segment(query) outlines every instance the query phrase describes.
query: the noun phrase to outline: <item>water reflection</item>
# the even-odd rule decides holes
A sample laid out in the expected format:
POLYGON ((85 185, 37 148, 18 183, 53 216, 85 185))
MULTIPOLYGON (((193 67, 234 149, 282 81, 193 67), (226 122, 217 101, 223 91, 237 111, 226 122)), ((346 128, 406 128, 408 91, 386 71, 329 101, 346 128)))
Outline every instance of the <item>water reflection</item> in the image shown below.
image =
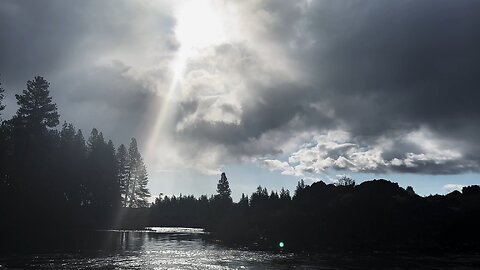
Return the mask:
POLYGON ((0 256, 0 268, 31 269, 243 269, 272 269, 269 261, 279 255, 271 254, 264 252, 253 252, 242 250, 228 249, 204 240, 203 233, 196 231, 166 231, 162 229, 149 231, 101 231, 61 235, 32 235, 26 242, 29 246, 14 245, 4 256, 0 256))
POLYGON ((10 249, 4 251, 0 258, 0 269, 293 269, 368 269, 372 268, 381 269, 417 268, 454 269, 461 267, 465 269, 477 269, 480 265, 480 258, 475 254, 464 255, 420 256, 409 256, 394 254, 326 254, 313 256, 254 251, 228 248, 206 240, 202 231, 191 231, 184 229, 151 228, 147 231, 101 231, 59 235, 55 234, 42 235, 38 234, 21 237, 24 242, 9 243, 10 249))

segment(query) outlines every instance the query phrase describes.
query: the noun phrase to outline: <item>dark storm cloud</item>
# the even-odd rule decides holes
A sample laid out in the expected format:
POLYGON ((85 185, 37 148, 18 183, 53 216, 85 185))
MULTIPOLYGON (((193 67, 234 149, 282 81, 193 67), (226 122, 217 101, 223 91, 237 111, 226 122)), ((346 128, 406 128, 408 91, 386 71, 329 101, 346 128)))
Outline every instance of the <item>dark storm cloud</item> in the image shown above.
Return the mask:
MULTIPOLYGON (((326 99, 331 102, 339 118, 348 120, 358 134, 384 130, 389 123, 393 127, 403 120, 414 123, 426 123, 440 126, 450 119, 456 121, 466 117, 478 117, 480 113, 476 101, 480 95, 476 88, 479 82, 478 72, 480 36, 477 30, 480 25, 480 4, 476 1, 362 1, 314 1, 304 14, 298 15, 295 27, 316 44, 306 49, 293 48, 290 52, 293 56, 297 57, 310 77, 317 100, 326 99), (359 116, 379 122, 378 128, 357 120, 359 116)), ((283 42, 289 42, 288 38, 295 34, 290 28, 296 28, 288 25, 285 29, 291 32, 280 32, 276 35, 287 37, 283 42)), ((272 10, 287 9, 278 7, 285 4, 272 1, 272 10)), ((293 14, 297 14, 297 8, 292 4, 286 4, 290 6, 293 14)))
POLYGON ((7 90, 7 110, 11 115, 17 110, 13 94, 25 89, 26 81, 37 75, 44 76, 51 84, 51 93, 58 106, 63 120, 70 121, 83 130, 86 136, 93 126, 103 130, 107 137, 112 137, 116 143, 127 142, 131 136, 141 136, 142 123, 153 95, 150 83, 144 78, 137 78, 129 73, 131 66, 122 62, 122 57, 127 57, 144 52, 148 46, 164 47, 166 52, 176 50, 171 38, 171 29, 174 24, 172 18, 161 12, 132 1, 11 1, 7 0, 0 3, 0 69, 1 79, 7 90), (156 32, 150 32, 153 27, 156 32))
MULTIPOLYGON (((480 134, 480 108, 476 102, 480 99, 478 71, 480 38, 477 30, 480 26, 480 3, 475 1, 369 1, 340 3, 336 2, 320 3, 308 13, 304 28, 318 44, 313 49, 301 53, 310 70, 314 70, 313 80, 318 86, 319 98, 326 98, 335 109, 337 117, 346 123, 347 129, 356 137, 376 137, 399 131, 407 132, 425 126, 438 136, 459 142, 452 148, 460 150, 463 156, 457 160, 439 163, 431 160, 423 160, 413 167, 398 166, 391 169, 403 171, 433 173, 457 173, 473 169, 478 170, 479 159, 471 160, 471 153, 478 152, 478 135, 472 138, 472 134, 480 134), (470 149, 460 149, 462 144, 468 144, 470 149)), ((397 145, 393 148, 408 154, 413 151, 401 145, 397 145)))
POLYGON ((304 55, 310 67, 322 93, 327 92, 327 98, 335 99, 334 107, 339 108, 343 103, 345 110, 338 110, 339 116, 345 119, 354 118, 349 122, 355 122, 356 118, 354 111, 367 111, 361 114, 380 123, 379 127, 359 125, 353 126, 356 133, 382 131, 390 125, 393 129, 402 120, 408 123, 427 123, 434 126, 448 125, 450 120, 457 121, 464 117, 479 116, 480 112, 475 101, 480 97, 479 92, 475 90, 479 83, 478 71, 480 36, 476 30, 480 24, 480 3, 473 1, 397 1, 393 2, 377 1, 341 3, 336 2, 318 6, 310 11, 311 16, 307 20, 305 29, 318 44, 304 55), (358 102, 361 107, 351 106, 358 102), (382 116, 389 117, 386 122, 382 116))
MULTIPOLYGON (((480 121, 479 92, 480 34, 480 3, 475 1, 313 1, 304 5, 288 1, 267 1, 258 6, 273 19, 264 38, 281 46, 284 51, 296 64, 304 80, 301 84, 290 83, 279 75, 276 82, 264 87, 251 83, 257 99, 243 103, 240 124, 199 121, 182 131, 194 136, 203 137, 240 153, 246 148, 241 146, 258 139, 272 130, 282 130, 288 134, 295 133, 290 129, 315 130, 322 133, 335 129, 346 130, 349 135, 349 142, 355 145, 354 149, 317 150, 316 154, 334 160, 328 167, 372 172, 395 171, 440 174, 458 173, 480 169, 479 148, 480 121), (422 141, 403 140, 409 136, 416 136, 420 132, 422 141), (388 144, 378 146, 378 140, 389 140, 388 144)), ((291 166, 306 165, 294 161, 291 166)), ((279 149, 272 146, 271 153, 279 149)))
MULTIPOLYGON (((244 159, 264 159, 269 168, 283 170, 286 174, 317 173, 330 169, 376 172, 396 171, 435 174, 459 173, 480 170, 480 105, 479 79, 480 47, 480 2, 476 1, 262 1, 214 2, 240 12, 239 36, 199 51, 189 56, 184 78, 175 94, 174 117, 168 127, 181 157, 194 163, 206 157, 214 157, 209 165, 217 166, 225 161, 244 159)), ((152 112, 151 101, 155 100, 153 92, 158 90, 161 97, 169 88, 171 60, 181 45, 173 38, 175 23, 169 4, 156 9, 144 4, 150 1, 7 1, 0 4, 0 75, 7 92, 7 110, 14 112, 13 92, 23 90, 26 81, 36 75, 44 75, 52 84, 52 93, 63 116, 83 128, 103 127, 107 136, 112 136, 122 142, 148 128, 154 119, 142 120, 152 112)))
POLYGON ((31 77, 35 74, 40 74, 50 75, 52 70, 58 67, 59 63, 63 61, 65 57, 73 53, 72 49, 79 39, 84 31, 83 14, 79 13, 80 2, 67 3, 66 1, 2 1, 0 8, 0 31, 1 35, 0 50, 0 70, 3 76, 16 81, 31 77))
MULTIPOLYGON (((0 31, 2 38, 0 45, 0 69, 13 80, 22 79, 38 72, 48 75, 53 71, 57 72, 70 61, 81 60, 78 55, 90 57, 84 60, 91 61, 91 57, 99 52, 121 50, 144 40, 146 34, 142 28, 142 19, 145 20, 151 15, 152 11, 132 1, 96 1, 92 0, 80 1, 62 1, 58 0, 40 1, 29 0, 23 1, 5 0, 0 6, 0 31), (24 75, 20 78, 16 77, 24 75)), ((173 20, 165 14, 155 14, 155 25, 160 34, 166 36, 174 24, 173 20)))
POLYGON ((143 122, 145 115, 148 113, 150 101, 155 96, 139 82, 131 79, 125 75, 124 69, 119 67, 91 67, 87 70, 77 71, 74 76, 58 80, 51 84, 52 94, 55 96, 62 119, 73 122, 78 128, 83 128, 86 135, 90 132, 91 128, 95 127, 104 132, 106 136, 113 138, 117 144, 129 142, 132 136, 138 137, 142 135, 140 130, 144 129, 143 122))
MULTIPOLYGON (((252 89, 255 89, 255 94, 252 99, 242 104, 241 123, 230 123, 202 120, 198 120, 185 128, 177 135, 185 139, 194 137, 196 141, 204 143, 222 144, 228 151, 231 155, 246 156, 253 156, 275 154, 280 153, 275 144, 271 144, 266 141, 262 141, 261 137, 267 133, 276 131, 281 132, 285 140, 291 135, 289 129, 293 127, 287 124, 297 117, 306 118, 308 115, 308 120, 313 120, 310 115, 318 113, 315 109, 311 108, 308 96, 310 93, 293 84, 286 83, 282 85, 275 85, 275 89, 267 88, 257 85, 251 85, 252 89)), ((198 109, 198 103, 187 102, 181 105, 180 118, 193 113, 198 109)), ((317 115, 315 120, 321 122, 324 128, 331 127, 333 120, 323 115, 317 115)), ((222 108, 224 112, 231 111, 231 108, 222 108)), ((313 127, 302 125, 302 129, 308 129, 313 127)))

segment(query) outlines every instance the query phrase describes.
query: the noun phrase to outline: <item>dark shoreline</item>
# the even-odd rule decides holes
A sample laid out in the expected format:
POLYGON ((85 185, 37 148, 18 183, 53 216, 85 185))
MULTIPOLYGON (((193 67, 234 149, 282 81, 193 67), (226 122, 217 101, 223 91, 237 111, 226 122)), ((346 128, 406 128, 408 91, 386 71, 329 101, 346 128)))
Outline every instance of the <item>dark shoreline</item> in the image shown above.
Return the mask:
POLYGON ((253 250, 261 250, 303 253, 332 251, 333 252, 421 252, 480 252, 480 186, 467 187, 461 192, 456 191, 446 195, 422 197, 408 191, 391 182, 384 180, 362 182, 359 186, 336 186, 318 182, 298 190, 292 199, 284 200, 274 196, 257 197, 253 196, 248 204, 234 203, 213 198, 210 202, 188 197, 180 197, 179 201, 188 199, 190 204, 175 204, 170 209, 157 204, 149 208, 118 208, 114 209, 76 208, 74 212, 66 209, 62 212, 45 212, 42 219, 37 219, 38 215, 30 216, 30 212, 25 212, 22 223, 0 223, 1 230, 9 233, 3 240, 18 245, 30 244, 29 236, 35 236, 40 232, 47 237, 57 235, 49 240, 61 242, 77 235, 87 234, 94 230, 143 230, 147 227, 190 227, 203 228, 211 234, 204 237, 230 248, 247 248, 253 250), (279 241, 286 243, 284 248, 278 248, 279 241))

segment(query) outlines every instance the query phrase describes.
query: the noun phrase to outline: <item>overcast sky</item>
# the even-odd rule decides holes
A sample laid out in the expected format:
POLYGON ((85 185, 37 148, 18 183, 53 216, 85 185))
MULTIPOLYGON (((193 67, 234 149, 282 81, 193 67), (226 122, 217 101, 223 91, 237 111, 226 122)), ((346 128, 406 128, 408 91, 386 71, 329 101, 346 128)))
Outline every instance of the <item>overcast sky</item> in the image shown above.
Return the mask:
POLYGON ((136 136, 148 166, 152 194, 214 194, 220 171, 226 171, 236 199, 242 192, 251 193, 259 184, 275 190, 283 186, 293 189, 299 179, 333 181, 339 175, 348 174, 359 181, 383 177, 399 182, 401 186, 411 185, 421 194, 444 193, 465 185, 480 183, 480 93, 478 89, 480 77, 480 1, 384 1, 259 1, 200 1, 136 1, 106 0, 101 1, 3 0, 0 4, 0 78, 6 91, 5 119, 16 112, 14 94, 24 89, 27 81, 37 75, 44 76, 51 84, 51 93, 63 119, 88 133, 95 126, 118 145, 136 136))

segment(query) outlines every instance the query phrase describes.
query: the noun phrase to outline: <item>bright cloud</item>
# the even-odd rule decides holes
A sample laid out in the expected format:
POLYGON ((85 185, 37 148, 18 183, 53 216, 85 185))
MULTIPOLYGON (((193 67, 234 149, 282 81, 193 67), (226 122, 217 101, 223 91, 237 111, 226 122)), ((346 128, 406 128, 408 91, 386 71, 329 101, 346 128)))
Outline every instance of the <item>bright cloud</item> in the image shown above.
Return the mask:
POLYGON ((104 134, 118 142, 126 142, 135 135, 152 154, 146 164, 153 170, 189 168, 205 173, 216 173, 226 164, 236 164, 249 161, 287 175, 316 177, 331 169, 349 172, 402 172, 428 174, 458 174, 480 170, 479 144, 480 122, 477 64, 480 60, 478 29, 480 25, 480 3, 473 1, 371 1, 354 4, 337 1, 199 1, 90 1, 7 1, 0 6, 0 34, 4 37, 0 45, 0 71, 7 93, 5 117, 15 113, 14 93, 22 90, 27 80, 40 73, 52 82, 52 94, 63 117, 88 132, 93 126, 103 128, 104 134))

